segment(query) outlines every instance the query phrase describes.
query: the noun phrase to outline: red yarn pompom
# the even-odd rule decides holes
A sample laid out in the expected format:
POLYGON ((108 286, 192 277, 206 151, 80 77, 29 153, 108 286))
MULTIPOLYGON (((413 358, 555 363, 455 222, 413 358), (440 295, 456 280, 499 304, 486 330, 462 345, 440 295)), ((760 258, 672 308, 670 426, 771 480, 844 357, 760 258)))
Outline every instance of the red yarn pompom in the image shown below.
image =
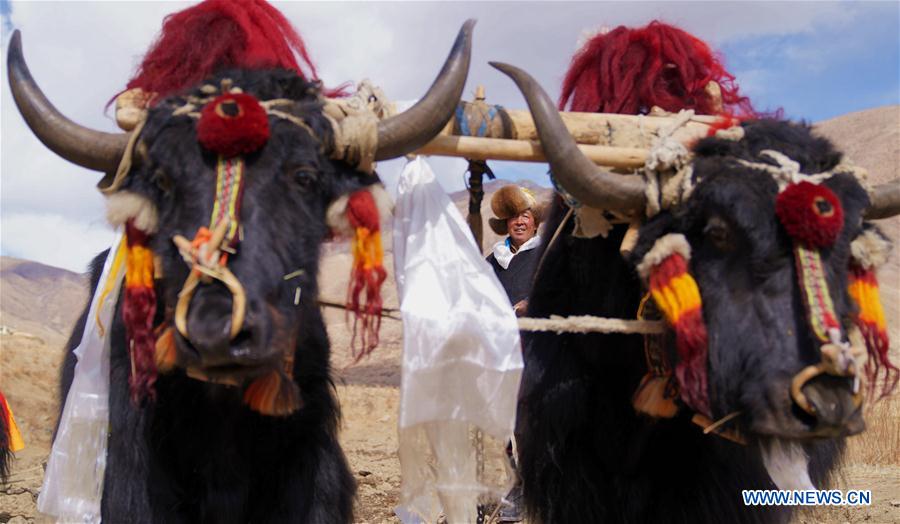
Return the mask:
POLYGON ((776 201, 776 214, 790 237, 804 246, 810 248, 821 248, 831 246, 841 231, 844 219, 840 202, 834 193, 825 186, 804 181, 791 184, 780 193, 776 201))
POLYGON ((253 96, 248 94, 239 93, 221 95, 209 103, 203 108, 197 127, 198 140, 207 149, 226 157, 250 153, 258 150, 265 144, 270 135, 268 118, 265 110, 253 96))

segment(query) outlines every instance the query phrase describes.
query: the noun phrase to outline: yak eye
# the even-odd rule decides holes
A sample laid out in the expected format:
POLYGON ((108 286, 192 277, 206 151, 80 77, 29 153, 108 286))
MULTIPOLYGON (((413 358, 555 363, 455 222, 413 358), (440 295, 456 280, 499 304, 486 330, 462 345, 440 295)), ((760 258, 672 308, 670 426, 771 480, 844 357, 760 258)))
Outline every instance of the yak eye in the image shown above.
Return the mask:
POLYGON ((318 179, 318 170, 311 166, 301 166, 293 170, 293 178, 300 187, 305 190, 311 189, 316 183, 318 179))
POLYGON ((734 246, 732 239, 731 228, 725 220, 718 216, 712 216, 707 222, 703 230, 704 236, 708 242, 712 244, 717 249, 724 252, 732 250, 734 246))
POLYGON ((163 169, 159 168, 154 171, 151 179, 158 188, 165 193, 168 193, 172 190, 173 186, 171 178, 169 176, 163 169))

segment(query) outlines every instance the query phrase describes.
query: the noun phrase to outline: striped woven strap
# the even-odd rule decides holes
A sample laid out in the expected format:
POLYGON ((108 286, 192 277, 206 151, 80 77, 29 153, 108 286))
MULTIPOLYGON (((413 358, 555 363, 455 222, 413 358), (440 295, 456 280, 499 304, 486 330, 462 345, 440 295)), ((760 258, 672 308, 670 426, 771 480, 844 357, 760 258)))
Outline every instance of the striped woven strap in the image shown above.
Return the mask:
POLYGON ((239 221, 241 198, 243 189, 244 169, 244 162, 241 156, 226 158, 219 156, 217 164, 217 173, 216 194, 209 228, 213 230, 223 219, 228 219, 230 226, 226 234, 223 245, 234 249, 239 241, 239 221))
POLYGON ((810 325, 817 338, 824 343, 832 342, 828 332, 834 329, 841 330, 837 319, 827 283, 824 267, 818 250, 805 248, 798 243, 795 247, 795 260, 797 268, 799 282, 810 325))

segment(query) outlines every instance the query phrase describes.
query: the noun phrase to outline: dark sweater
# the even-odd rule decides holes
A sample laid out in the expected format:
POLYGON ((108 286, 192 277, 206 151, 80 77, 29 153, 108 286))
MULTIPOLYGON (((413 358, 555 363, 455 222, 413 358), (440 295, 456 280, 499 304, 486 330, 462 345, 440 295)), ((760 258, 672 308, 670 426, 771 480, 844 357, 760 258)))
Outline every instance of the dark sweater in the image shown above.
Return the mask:
POLYGON ((486 259, 493 268, 506 292, 512 305, 527 298, 531 289, 534 275, 539 259, 540 248, 520 252, 513 256, 508 268, 504 269, 497 261, 492 252, 486 259))

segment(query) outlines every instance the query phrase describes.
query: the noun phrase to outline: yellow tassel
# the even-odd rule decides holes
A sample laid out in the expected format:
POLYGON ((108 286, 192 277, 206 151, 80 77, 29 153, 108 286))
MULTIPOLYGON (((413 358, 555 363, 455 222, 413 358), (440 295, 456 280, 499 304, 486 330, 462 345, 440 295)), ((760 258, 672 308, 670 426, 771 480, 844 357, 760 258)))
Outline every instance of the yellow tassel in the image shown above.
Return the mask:
POLYGON ((867 323, 874 324, 880 330, 886 330, 886 322, 883 307, 880 298, 878 285, 861 278, 851 278, 848 288, 848 292, 857 304, 859 308, 859 314, 860 320, 867 323))
POLYGON ((0 399, 3 403, 8 417, 8 433, 10 449, 13 453, 19 451, 25 447, 25 444, 15 420, 13 412, 5 398, 0 394, 0 399))
POLYGON ((133 245, 128 249, 128 253, 126 261, 126 287, 140 287, 153 288, 154 284, 154 257, 152 251, 145 246, 139 245, 133 245))
POLYGON ((697 284, 690 274, 686 273, 669 279, 669 282, 660 287, 651 285, 651 293, 656 303, 671 325, 676 325, 684 313, 701 308, 702 301, 697 284))
POLYGON ((273 371, 268 374, 255 380, 249 385, 244 393, 244 402, 253 410, 268 416, 289 416, 302 407, 299 388, 296 383, 280 371, 273 371))
POLYGON ((98 326, 99 332, 102 337, 105 333, 105 328, 100 319, 100 315, 103 308, 102 305, 115 285, 115 277, 119 272, 119 268, 125 263, 126 255, 128 250, 125 238, 123 237, 115 252, 113 261, 108 278, 103 287, 98 302, 99 306, 96 310, 96 316, 95 320, 98 326))

